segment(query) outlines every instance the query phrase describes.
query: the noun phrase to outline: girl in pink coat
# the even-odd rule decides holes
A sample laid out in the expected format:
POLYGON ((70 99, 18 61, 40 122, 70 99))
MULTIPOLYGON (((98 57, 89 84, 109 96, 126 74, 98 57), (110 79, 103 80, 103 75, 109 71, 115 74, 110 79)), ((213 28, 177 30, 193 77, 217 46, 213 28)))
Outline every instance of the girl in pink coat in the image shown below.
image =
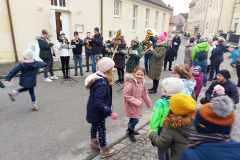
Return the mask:
POLYGON ((145 82, 144 77, 146 75, 146 71, 144 67, 139 66, 134 69, 134 70, 133 74, 126 74, 125 79, 126 77, 126 80, 123 91, 124 105, 124 111, 126 116, 130 118, 128 125, 127 135, 130 139, 130 140, 134 142, 137 140, 136 139, 134 135, 140 134, 136 131, 134 131, 135 127, 139 121, 139 120, 142 116, 142 99, 144 100, 148 108, 149 108, 153 105, 152 104, 148 95, 146 89, 144 85, 145 82))

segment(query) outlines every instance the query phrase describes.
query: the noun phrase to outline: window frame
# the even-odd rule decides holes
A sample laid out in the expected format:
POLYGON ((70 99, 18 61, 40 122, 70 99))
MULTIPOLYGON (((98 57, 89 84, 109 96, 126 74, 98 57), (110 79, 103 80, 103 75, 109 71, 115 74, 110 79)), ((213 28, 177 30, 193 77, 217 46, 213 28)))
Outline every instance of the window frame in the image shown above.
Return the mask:
POLYGON ((150 9, 146 8, 145 22, 144 26, 145 24, 145 30, 148 26, 149 22, 149 17, 150 9))
POLYGON ((121 11, 120 13, 121 7, 121 1, 115 0, 114 3, 114 17, 119 17, 117 18, 121 17, 121 11), (119 15, 116 14, 116 8, 117 10, 116 5, 118 2, 118 6, 119 8, 118 9, 119 15))
POLYGON ((133 12, 132 12, 132 29, 131 30, 132 32, 135 32, 136 31, 137 7, 136 5, 133 5, 133 12), (134 21, 134 24, 133 21, 134 21), (134 12, 134 11, 136 11, 134 12), (136 13, 134 14, 134 13, 136 13), (133 15, 135 15, 133 16, 133 15), (135 9, 135 10, 134 10, 135 9), (135 16, 135 17, 134 17, 135 16))
MULTIPOLYGON (((65 0, 65 7, 62 6, 60 6, 60 0, 56 0, 57 1, 57 5, 52 5, 52 3, 51 3, 51 7, 52 9, 61 9, 61 10, 67 10, 68 5, 67 5, 68 4, 68 0, 65 0)), ((55 0, 53 0, 53 3, 55 0)), ((61 0, 62 2, 63 0, 61 0)), ((52 0, 51 0, 52 1, 52 0)), ((54 4, 55 4, 55 3, 54 4)))
POLYGON ((162 31, 164 31, 165 21, 166 13, 163 13, 162 26, 162 31))
POLYGON ((233 31, 235 33, 237 32, 238 24, 239 23, 239 18, 235 18, 235 20, 234 20, 233 31), (236 20, 237 20, 237 23, 236 23, 236 20), (236 25, 237 24, 237 25, 236 25))
POLYGON ((157 30, 158 21, 158 17, 159 13, 160 12, 156 11, 155 20, 155 25, 154 29, 157 30))

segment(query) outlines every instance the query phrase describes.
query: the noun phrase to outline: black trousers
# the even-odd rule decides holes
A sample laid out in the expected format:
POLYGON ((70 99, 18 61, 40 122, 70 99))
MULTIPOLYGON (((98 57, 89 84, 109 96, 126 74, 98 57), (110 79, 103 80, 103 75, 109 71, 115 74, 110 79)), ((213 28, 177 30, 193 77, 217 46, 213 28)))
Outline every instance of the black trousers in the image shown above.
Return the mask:
POLYGON ((206 73, 208 74, 210 71, 211 66, 210 68, 211 65, 208 65, 206 73))
POLYGON ((89 69, 89 56, 91 59, 91 54, 89 53, 84 54, 86 55, 86 65, 88 71, 89 69))
POLYGON ((169 69, 171 69, 172 65, 172 61, 164 61, 164 68, 165 70, 167 66, 167 62, 169 62, 169 69))
POLYGON ((70 56, 66 56, 66 57, 61 56, 60 59, 61 57, 62 69, 63 75, 69 76, 68 75, 69 65, 69 62, 70 56))
POLYGON ((159 81, 160 80, 155 80, 157 79, 153 80, 153 89, 156 90, 158 89, 159 81))
POLYGON ((124 69, 117 68, 118 75, 119 79, 124 79, 124 69))
POLYGON ((236 65, 237 71, 238 82, 237 87, 240 87, 240 65, 236 65))

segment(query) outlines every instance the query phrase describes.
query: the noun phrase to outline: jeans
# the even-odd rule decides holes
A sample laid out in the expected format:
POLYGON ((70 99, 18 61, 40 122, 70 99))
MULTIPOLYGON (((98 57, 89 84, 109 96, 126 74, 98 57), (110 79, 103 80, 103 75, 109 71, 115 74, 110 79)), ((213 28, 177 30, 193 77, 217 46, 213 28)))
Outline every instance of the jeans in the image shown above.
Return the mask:
POLYGON ((89 57, 91 57, 91 54, 87 53, 85 54, 86 58, 86 65, 88 72, 89 70, 89 57))
POLYGON ((61 57, 62 69, 63 75, 67 75, 68 77, 69 66, 69 62, 70 56, 66 56, 66 57, 61 56, 60 59, 61 57))
POLYGON ((136 129, 135 128, 135 127, 139 121, 139 119, 134 118, 130 118, 129 122, 128 123, 128 127, 132 130, 136 129))
POLYGON ((149 73, 150 65, 152 57, 152 56, 147 55, 145 54, 144 58, 144 62, 146 70, 147 75, 149 73))
POLYGON ((237 87, 240 87, 240 65, 236 65, 237 70, 237 74, 238 80, 237 87))
POLYGON ((44 77, 47 78, 48 78, 48 71, 49 71, 51 76, 54 76, 53 71, 53 63, 54 65, 53 59, 43 59, 43 62, 47 63, 47 68, 44 68, 44 77))
POLYGON ((165 70, 167 66, 167 62, 169 62, 169 69, 171 69, 172 65, 172 61, 164 61, 164 68, 165 70))
POLYGON ((77 69, 77 65, 79 62, 80 72, 81 73, 83 73, 82 58, 82 54, 78 55, 73 54, 74 64, 75 69, 75 73, 77 73, 78 67, 77 69))
POLYGON ((107 143, 106 142, 106 131, 105 120, 102 120, 102 121, 94 123, 92 123, 91 132, 91 139, 96 139, 97 137, 97 132, 98 132, 100 147, 102 148, 106 147, 107 143))
POLYGON ((207 82, 207 76, 206 72, 208 64, 207 65, 207 61, 194 61, 193 65, 194 63, 194 66, 197 66, 198 65, 202 67, 202 71, 204 75, 204 84, 208 83, 207 82))
POLYGON ((24 92, 28 90, 32 100, 32 102, 35 102, 36 100, 34 90, 34 88, 22 88, 17 90, 19 93, 24 92))
POLYGON ((96 68, 95 55, 91 55, 92 65, 92 72, 95 73, 96 73, 96 68))
POLYGON ((220 66, 221 63, 211 63, 210 75, 209 79, 212 80, 214 75, 214 71, 216 70, 216 76, 218 74, 220 66))
POLYGON ((158 159, 161 160, 171 160, 170 156, 171 154, 171 149, 169 148, 167 149, 158 149, 158 159))

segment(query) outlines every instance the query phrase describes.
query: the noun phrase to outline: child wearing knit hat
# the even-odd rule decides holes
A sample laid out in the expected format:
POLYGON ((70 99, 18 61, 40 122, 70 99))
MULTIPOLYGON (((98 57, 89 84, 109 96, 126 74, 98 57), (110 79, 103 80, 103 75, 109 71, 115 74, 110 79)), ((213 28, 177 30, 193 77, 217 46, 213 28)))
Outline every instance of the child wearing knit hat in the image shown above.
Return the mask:
MULTIPOLYGON (((194 67, 193 72, 194 73, 192 73, 196 82, 196 85, 194 89, 195 90, 196 98, 197 98, 202 88, 204 75, 203 76, 202 67, 198 65, 194 67)), ((197 99, 196 100, 197 102, 197 99)))
POLYGON ((213 97, 219 97, 225 95, 225 90, 222 86, 218 84, 218 85, 215 86, 213 92, 213 97))
POLYGON ((197 132, 193 133, 189 136, 189 146, 188 144, 189 149, 184 151, 180 160, 235 160, 239 159, 240 155, 240 143, 235 141, 230 138, 230 134, 232 126, 235 120, 234 108, 234 104, 232 100, 227 96, 222 96, 220 97, 214 98, 211 102, 204 105, 197 111, 194 124, 197 132))
MULTIPOLYGON (((184 86, 184 84, 182 80, 178 78, 172 77, 168 78, 165 78, 162 82, 162 90, 161 99, 160 99, 155 103, 152 116, 151 119, 150 126, 150 130, 152 130, 159 135, 160 135, 163 127, 163 123, 165 118, 166 118, 169 113, 170 108, 169 105, 170 98, 174 95, 179 93, 183 90, 184 86)), ((170 148, 166 149, 167 150, 158 149, 158 154, 159 160, 161 159, 165 159, 164 156, 167 159, 170 159, 170 148)))
POLYGON ((180 93, 179 94, 173 95, 170 100, 169 105, 170 103, 170 109, 171 109, 168 115, 164 120, 164 126, 160 135, 160 136, 155 132, 149 131, 149 137, 152 142, 159 148, 157 149, 166 149, 170 147, 171 149, 171 159, 173 160, 177 160, 181 157, 182 153, 185 149, 187 149, 188 142, 188 138, 190 134, 190 133, 195 131, 194 122, 195 115, 196 111, 196 101, 192 98, 186 94, 180 93))

